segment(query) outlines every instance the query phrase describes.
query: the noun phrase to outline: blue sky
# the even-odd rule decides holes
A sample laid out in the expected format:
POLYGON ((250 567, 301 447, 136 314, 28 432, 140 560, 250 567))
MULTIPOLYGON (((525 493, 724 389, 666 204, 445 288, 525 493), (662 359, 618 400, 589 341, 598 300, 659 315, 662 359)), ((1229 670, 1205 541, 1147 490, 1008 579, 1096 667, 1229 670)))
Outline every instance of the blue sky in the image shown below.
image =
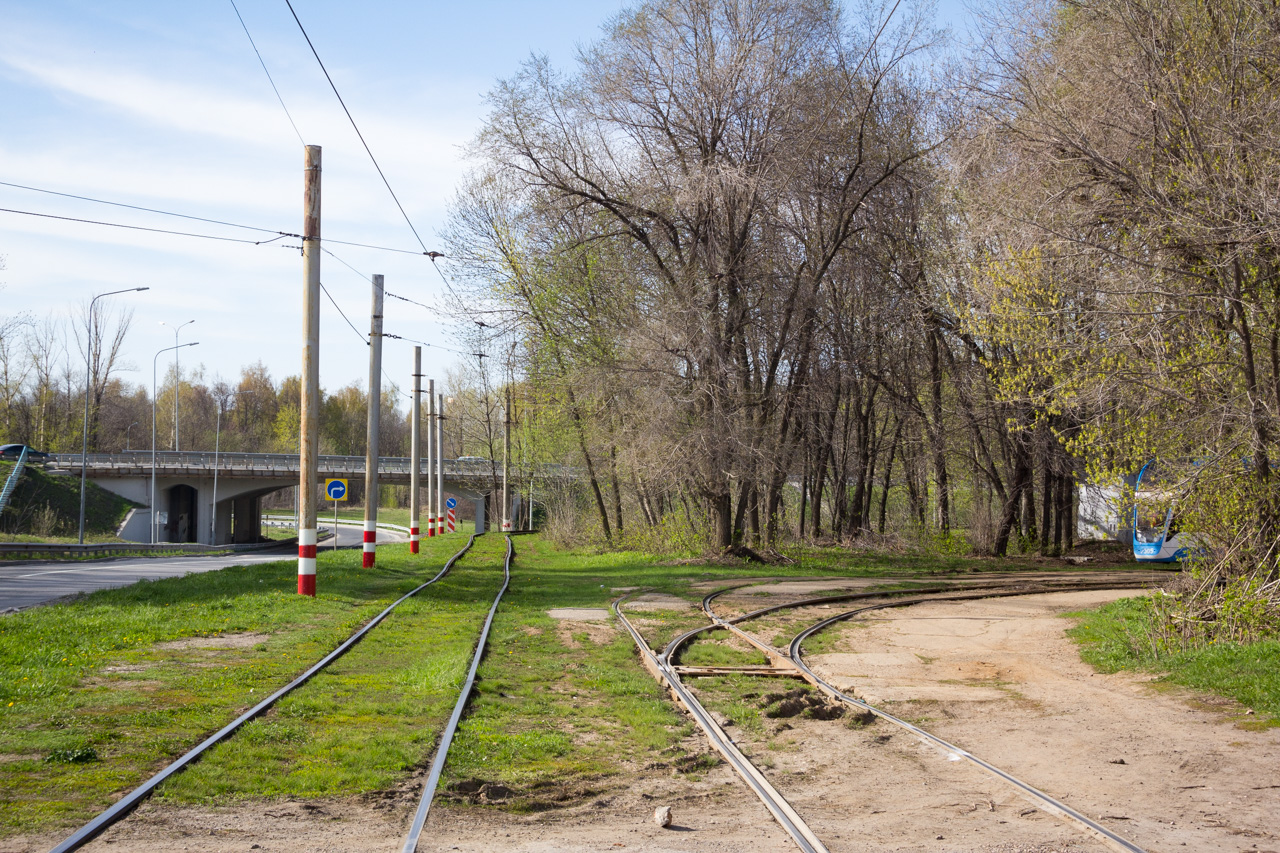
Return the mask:
MULTIPOLYGON (((290 232, 301 228, 302 147, 262 70, 229 0, 40 0, 0 0, 0 181, 290 232)), ((424 243, 435 250, 448 203, 467 166, 462 150, 484 119, 483 94, 533 52, 546 53, 558 67, 571 67, 576 47, 596 40, 602 24, 626 4, 618 0, 432 2, 293 0, 295 9, 424 243)), ((302 269, 298 250, 178 237, 0 213, 1 295, 6 316, 27 311, 38 318, 107 291, 146 285, 149 291, 110 298, 135 312, 126 347, 126 381, 150 385, 153 355, 175 341, 171 324, 197 320, 181 331, 181 341, 201 343, 183 351, 183 371, 202 363, 208 377, 236 378, 242 366, 262 359, 277 379, 299 372, 302 269)), ((283 0, 235 0, 305 141, 324 147, 324 237, 410 249, 419 247, 343 114, 283 0)), ((0 186, 0 208, 237 237, 255 237, 251 232, 109 207, 0 186)), ((387 291, 432 305, 442 296, 442 279, 422 256, 329 246, 361 274, 384 273, 387 291)), ((367 347, 326 300, 322 300, 321 383, 330 391, 367 377, 367 347)), ((448 318, 403 302, 389 299, 385 331, 437 345, 424 351, 424 370, 439 379, 460 345, 448 318)), ((368 327, 369 285, 356 273, 325 255, 321 280, 359 330, 368 327)), ((406 387, 410 382, 412 345, 388 340, 383 359, 387 374, 406 387)), ((943 22, 963 26, 958 0, 943 4, 943 22)))

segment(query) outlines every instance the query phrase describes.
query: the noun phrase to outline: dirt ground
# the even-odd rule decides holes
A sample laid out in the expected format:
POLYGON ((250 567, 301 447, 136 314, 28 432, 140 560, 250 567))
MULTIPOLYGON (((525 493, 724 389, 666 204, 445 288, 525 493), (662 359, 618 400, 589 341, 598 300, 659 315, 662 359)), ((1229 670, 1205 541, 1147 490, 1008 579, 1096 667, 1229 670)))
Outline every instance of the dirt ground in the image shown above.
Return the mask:
MULTIPOLYGON (((1280 729, 1256 730, 1245 708, 1153 684, 1141 676, 1094 674, 1063 633, 1070 623, 1058 615, 1133 593, 1087 592, 935 604, 885 611, 844 627, 833 648, 808 660, 830 680, 1018 776, 1150 851, 1280 851, 1280 729)), ((1109 849, 1098 841, 1038 810, 1008 785, 882 721, 863 724, 848 715, 828 721, 799 717, 771 720, 766 734, 753 736, 727 720, 727 729, 833 851, 970 851, 974 853, 1044 853, 1109 849)), ((724 764, 693 778, 652 763, 563 809, 514 815, 492 806, 433 805, 420 851, 593 851, 629 849, 674 853, 793 851, 796 847, 724 764), (652 821, 656 806, 672 806, 673 826, 663 830, 652 821)), ((149 804, 84 849, 96 851, 398 851, 414 808, 419 780, 385 795, 336 801, 251 803, 224 809, 174 808, 149 804)), ((46 850, 61 838, 49 837, 0 841, 0 853, 46 850)), ((761 693, 790 689, 792 682, 761 681, 761 693)))

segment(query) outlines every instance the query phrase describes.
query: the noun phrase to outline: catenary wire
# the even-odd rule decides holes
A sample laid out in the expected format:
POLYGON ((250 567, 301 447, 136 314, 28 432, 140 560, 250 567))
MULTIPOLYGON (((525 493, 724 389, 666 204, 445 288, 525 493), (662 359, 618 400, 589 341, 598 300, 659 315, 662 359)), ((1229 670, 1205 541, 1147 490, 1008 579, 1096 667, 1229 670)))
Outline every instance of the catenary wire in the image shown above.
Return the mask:
POLYGON ((286 236, 300 236, 273 229, 260 227, 201 217, 169 211, 107 200, 4 181, 0 181, 0 185, 35 192, 112 206, 169 216, 195 221, 286 236))
POLYGON ((287 237, 295 237, 299 235, 276 232, 277 236, 268 239, 257 241, 247 239, 212 235, 132 225, 48 214, 16 209, 0 208, 0 212, 4 212, 57 220, 119 228, 130 230, 181 236, 252 245, 265 245, 287 237))
POLYGON ((419 243, 424 253, 428 251, 417 231, 408 216, 377 161, 349 110, 346 106, 331 77, 293 7, 290 0, 285 0, 287 5, 333 91, 361 142, 399 210, 419 243))
POLYGON ((389 297, 412 304, 416 306, 421 307, 429 311, 438 311, 439 309, 411 299, 392 293, 388 291, 384 291, 384 294, 389 297))
POLYGON ((267 77, 278 100, 297 136, 300 143, 305 146, 305 142, 284 101, 266 65, 264 60, 253 39, 242 16, 239 11, 234 0, 230 0, 231 4, 240 23, 256 54, 262 68, 267 77))
MULTIPOLYGON (((70 193, 63 192, 5 181, 0 181, 0 186, 8 187, 111 206, 168 216, 194 221, 299 238, 301 235, 290 232, 197 216, 70 193)), ((438 252, 430 251, 426 252, 322 237, 319 242, 357 247, 389 252, 425 256, 433 259, 444 256, 438 252)), ((115 223, 94 223, 113 225, 115 223)))
POLYGON ((367 336, 358 329, 347 316, 338 305, 336 301, 321 281, 321 288, 333 306, 362 341, 368 345, 369 343, 367 336))
POLYGON ((349 241, 345 241, 322 237, 319 241, 342 245, 373 249, 377 250, 415 255, 420 256, 426 256, 433 259, 437 257, 444 257, 441 253, 433 251, 427 251, 409 250, 398 248, 349 241))
POLYGON ((475 353, 466 352, 442 345, 438 344, 434 344, 395 334, 383 332, 381 337, 399 340, 429 348, 443 350, 460 355, 475 355, 475 353))

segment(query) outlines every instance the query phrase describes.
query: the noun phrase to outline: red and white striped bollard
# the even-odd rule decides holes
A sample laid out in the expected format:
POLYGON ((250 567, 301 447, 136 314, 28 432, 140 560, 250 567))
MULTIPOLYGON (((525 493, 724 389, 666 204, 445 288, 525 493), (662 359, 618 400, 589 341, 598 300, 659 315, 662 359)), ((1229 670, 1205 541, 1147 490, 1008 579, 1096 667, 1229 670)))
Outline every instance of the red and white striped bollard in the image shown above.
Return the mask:
POLYGON ((312 597, 316 596, 316 571, 317 533, 316 529, 299 529, 298 546, 298 593, 312 597))
POLYGON ((374 568, 376 552, 376 523, 372 521, 364 521, 363 545, 362 568, 374 568))

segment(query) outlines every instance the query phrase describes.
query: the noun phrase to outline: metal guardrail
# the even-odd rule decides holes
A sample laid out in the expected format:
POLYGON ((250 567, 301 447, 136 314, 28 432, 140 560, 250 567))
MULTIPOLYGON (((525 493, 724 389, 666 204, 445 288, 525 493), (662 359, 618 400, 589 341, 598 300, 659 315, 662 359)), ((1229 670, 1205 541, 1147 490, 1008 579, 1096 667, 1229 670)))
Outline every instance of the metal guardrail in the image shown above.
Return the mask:
MULTIPOLYGON (((296 523, 295 515, 265 514, 261 517, 266 523, 285 522, 296 523)), ((391 523, 379 521, 375 526, 379 529, 388 529, 409 534, 411 528, 391 523)), ((345 519, 339 518, 338 526, 362 527, 364 521, 357 519, 345 519)), ((319 519, 317 522, 334 523, 326 519, 319 519)))
MULTIPOLYGON (((297 454, 185 451, 156 451, 155 460, 156 468, 168 471, 183 469, 191 471, 212 472, 216 459, 218 474, 255 473, 278 473, 282 476, 296 476, 299 471, 299 458, 297 454)), ((119 453, 92 453, 84 456, 89 470, 118 469, 152 469, 152 455, 150 451, 131 451, 119 453)), ((319 456, 318 469, 324 475, 364 475, 366 458, 361 456, 319 456)), ((445 477, 490 477, 501 470, 501 463, 447 460, 443 461, 445 477)), ((381 457, 378 466, 380 474, 407 476, 411 471, 412 459, 405 457, 381 457)), ((81 466, 81 453, 60 453, 52 454, 48 464, 55 468, 79 470, 81 466)), ((568 466, 544 465, 535 469, 538 477, 575 477, 578 471, 568 466)), ((424 475, 428 472, 424 459, 419 470, 424 475)))
POLYGON ((122 555, 127 554, 171 554, 216 555, 261 550, 273 547, 287 546, 291 540, 277 540, 272 542, 226 545, 208 545, 196 543, 111 543, 89 544, 33 543, 0 543, 0 557, 13 556, 36 556, 59 555, 73 557, 122 555))

